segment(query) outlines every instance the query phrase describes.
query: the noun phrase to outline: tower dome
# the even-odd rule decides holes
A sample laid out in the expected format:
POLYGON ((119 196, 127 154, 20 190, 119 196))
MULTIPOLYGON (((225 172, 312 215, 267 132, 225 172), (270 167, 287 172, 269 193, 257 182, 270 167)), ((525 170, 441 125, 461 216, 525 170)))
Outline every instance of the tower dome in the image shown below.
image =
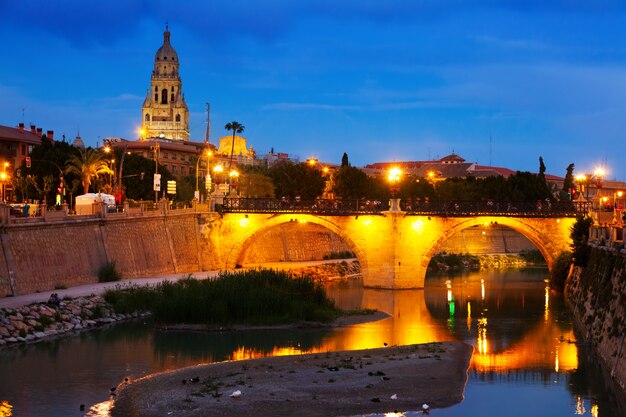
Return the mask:
POLYGON ((155 61, 178 62, 178 56, 176 52, 170 43, 170 33, 167 24, 166 29, 164 33, 164 39, 163 44, 157 51, 155 57, 155 61))

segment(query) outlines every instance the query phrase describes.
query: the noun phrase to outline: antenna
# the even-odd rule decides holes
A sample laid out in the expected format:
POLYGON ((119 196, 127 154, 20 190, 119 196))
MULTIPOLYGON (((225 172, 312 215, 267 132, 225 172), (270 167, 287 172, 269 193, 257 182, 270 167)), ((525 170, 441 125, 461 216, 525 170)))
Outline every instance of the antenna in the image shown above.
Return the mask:
POLYGON ((492 166, 492 136, 490 131, 489 140, 489 166, 492 166))
POLYGON ((205 144, 209 144, 210 140, 210 103, 207 102, 206 104, 207 108, 207 125, 205 135, 205 144))

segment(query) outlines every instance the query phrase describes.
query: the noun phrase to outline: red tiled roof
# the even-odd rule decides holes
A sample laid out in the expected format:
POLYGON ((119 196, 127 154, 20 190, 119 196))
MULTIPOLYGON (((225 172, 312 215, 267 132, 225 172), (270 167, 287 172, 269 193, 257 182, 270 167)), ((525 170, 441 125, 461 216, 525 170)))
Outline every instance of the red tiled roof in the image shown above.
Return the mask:
POLYGON ((41 137, 25 129, 21 131, 17 128, 10 127, 6 126, 0 126, 0 141, 8 141, 23 142, 31 144, 37 145, 41 144, 41 137))

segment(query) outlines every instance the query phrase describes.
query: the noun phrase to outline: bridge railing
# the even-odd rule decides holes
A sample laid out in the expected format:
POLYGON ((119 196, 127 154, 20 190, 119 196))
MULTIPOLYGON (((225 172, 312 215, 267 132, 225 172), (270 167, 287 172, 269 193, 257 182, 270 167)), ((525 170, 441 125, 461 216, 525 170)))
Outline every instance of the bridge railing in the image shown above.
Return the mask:
POLYGON ((388 209, 388 204, 380 201, 372 200, 353 200, 331 199, 304 200, 283 198, 282 199, 244 198, 225 198, 222 208, 224 212, 267 213, 303 213, 329 215, 379 214, 388 209))
POLYGON ((402 209, 408 213, 412 214, 435 215, 453 217, 478 216, 483 215, 517 217, 574 217, 578 214, 588 213, 592 206, 587 202, 562 202, 540 201, 531 202, 527 201, 517 201, 513 202, 488 200, 484 201, 408 201, 401 202, 402 209))
MULTIPOLYGON (((453 217, 482 216, 480 215, 527 217, 573 217, 581 213, 587 213, 591 208, 588 202, 553 202, 547 201, 525 202, 476 201, 435 201, 405 200, 400 203, 401 210, 410 215, 429 215, 453 217)), ((305 213, 327 215, 379 214, 390 209, 388 203, 377 200, 352 200, 330 199, 307 200, 285 199, 226 198, 222 207, 223 212, 262 213, 305 213)))

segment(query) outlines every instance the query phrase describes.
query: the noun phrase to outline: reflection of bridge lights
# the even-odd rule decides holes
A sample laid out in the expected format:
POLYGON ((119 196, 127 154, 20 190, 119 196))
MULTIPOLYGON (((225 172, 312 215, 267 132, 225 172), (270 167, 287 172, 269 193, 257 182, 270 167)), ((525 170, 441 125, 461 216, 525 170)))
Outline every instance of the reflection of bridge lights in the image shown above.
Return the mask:
POLYGON ((478 323, 477 327, 478 329, 477 346, 478 350, 481 355, 486 355, 488 351, 487 332, 487 317, 483 317, 478 319, 478 323))
POLYGON ((547 322, 550 315, 550 288, 547 284, 546 286, 545 293, 545 300, 546 298, 545 305, 543 311, 543 320, 547 322))
POLYGON ((471 314, 471 304, 469 300, 467 302, 467 323, 468 333, 471 329, 471 321, 472 323, 471 314))
POLYGON ((575 412, 574 414, 578 415, 582 415, 586 413, 586 407, 585 409, 584 399, 579 395, 577 398, 577 402, 575 412))
POLYGON ((558 373, 559 371, 559 347, 557 344, 555 352, 555 372, 558 373))
POLYGON ((412 223, 412 228, 417 232, 421 232, 423 228, 424 224, 424 223, 420 218, 412 223))
POLYGON ((405 417, 406 415, 404 413, 398 412, 389 412, 384 414, 384 417, 405 417))
POLYGON ((598 417, 599 413, 598 405, 596 404, 592 404, 591 408, 590 413, 592 417, 598 417))
POLYGON ((485 298, 485 290, 484 279, 481 279, 481 299, 484 300, 485 298))

